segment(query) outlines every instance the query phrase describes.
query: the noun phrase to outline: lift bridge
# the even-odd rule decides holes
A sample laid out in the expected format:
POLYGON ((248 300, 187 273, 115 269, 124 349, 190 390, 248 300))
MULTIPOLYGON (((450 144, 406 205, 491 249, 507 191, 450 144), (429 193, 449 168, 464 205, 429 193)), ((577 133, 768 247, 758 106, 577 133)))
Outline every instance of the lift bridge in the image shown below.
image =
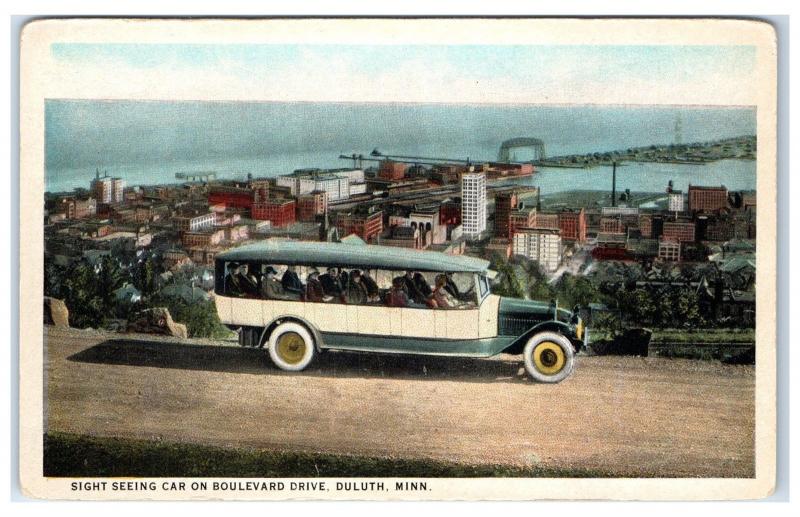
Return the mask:
POLYGON ((538 162, 542 161, 546 158, 545 149, 545 144, 541 139, 529 137, 522 137, 505 140, 501 145, 498 154, 498 162, 511 163, 510 154, 512 150, 525 148, 533 150, 533 157, 532 162, 538 162))
MULTIPOLYGON (((546 159, 544 142, 540 139, 527 137, 510 139, 502 142, 498 154, 498 163, 518 164, 525 163, 537 163, 546 159), (511 160, 511 150, 525 148, 533 150, 533 159, 528 161, 521 161, 511 160)), ((434 165, 444 163, 457 163, 468 164, 473 163, 470 159, 400 155, 385 154, 376 149, 366 156, 362 154, 340 155, 339 159, 352 160, 354 168, 362 168, 365 161, 380 162, 388 159, 400 162, 416 164, 434 165)))

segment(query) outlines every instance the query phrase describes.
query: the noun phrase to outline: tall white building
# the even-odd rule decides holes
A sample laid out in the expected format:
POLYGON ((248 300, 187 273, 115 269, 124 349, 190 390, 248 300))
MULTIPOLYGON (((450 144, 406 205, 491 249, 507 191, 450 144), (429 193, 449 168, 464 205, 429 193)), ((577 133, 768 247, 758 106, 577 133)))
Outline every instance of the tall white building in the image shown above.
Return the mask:
POLYGON ((537 262, 546 272, 552 272, 558 269, 562 259, 562 240, 558 229, 530 228, 519 228, 515 230, 513 238, 513 248, 512 253, 515 255, 521 255, 537 262))
POLYGON ((124 200, 124 191, 126 184, 126 180, 119 178, 113 178, 112 185, 112 199, 114 203, 122 203, 124 200))
POLYGON ((671 191, 668 196, 668 207, 669 211, 674 212, 681 212, 685 211, 685 204, 684 197, 682 191, 671 191))
POLYGON ((482 173, 477 173, 469 172, 462 175, 462 186, 461 190, 462 202, 462 223, 464 236, 468 239, 477 239, 486 229, 487 216, 486 211, 486 176, 482 173))
POLYGON ((111 177, 106 175, 101 177, 98 172, 96 177, 91 183, 90 189, 97 202, 106 204, 113 203, 122 203, 124 200, 124 190, 126 183, 124 179, 111 177))
POLYGON ((113 182, 112 178, 107 176, 101 177, 97 176, 91 183, 91 189, 92 195, 96 198, 98 203, 111 203, 112 199, 113 182))

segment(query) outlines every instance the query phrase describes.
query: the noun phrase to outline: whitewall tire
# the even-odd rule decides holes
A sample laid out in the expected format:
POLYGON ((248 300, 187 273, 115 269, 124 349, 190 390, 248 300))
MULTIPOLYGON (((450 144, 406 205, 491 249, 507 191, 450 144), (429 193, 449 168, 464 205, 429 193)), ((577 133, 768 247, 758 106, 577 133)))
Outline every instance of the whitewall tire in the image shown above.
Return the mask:
POLYGON ((557 383, 568 377, 574 369, 574 350, 570 341, 560 333, 547 331, 538 333, 531 337, 524 348, 523 356, 527 373, 536 381, 544 383, 557 383))
POLYGON ((298 323, 292 322, 285 322, 278 325, 270 335, 267 348, 272 362, 279 368, 286 371, 300 371, 306 368, 312 361, 316 355, 314 340, 306 327, 298 323))

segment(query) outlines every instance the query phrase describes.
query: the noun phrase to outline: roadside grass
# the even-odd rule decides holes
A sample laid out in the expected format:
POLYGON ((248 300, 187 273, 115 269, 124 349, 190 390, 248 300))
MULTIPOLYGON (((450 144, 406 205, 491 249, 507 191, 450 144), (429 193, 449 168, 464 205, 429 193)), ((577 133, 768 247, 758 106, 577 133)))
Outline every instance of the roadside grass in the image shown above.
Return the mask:
MULTIPOLYGON (((754 364, 755 334, 753 329, 654 329, 648 347, 648 355, 669 358, 676 358, 702 360, 717 360, 733 364, 754 364)), ((592 351, 599 355, 631 355, 627 342, 617 339, 611 331, 595 330, 592 334, 592 351)))
POLYGON ((663 329, 653 333, 650 344, 650 348, 654 355, 662 357, 708 360, 719 360, 726 363, 737 364, 755 364, 755 333, 753 329, 705 329, 689 330, 663 329))
POLYGON ((192 444, 117 438, 95 437, 56 432, 44 434, 44 475, 51 477, 253 477, 264 478, 287 477, 445 477, 462 478, 497 477, 612 477, 613 474, 585 469, 563 469, 539 467, 521 467, 502 465, 470 465, 430 460, 411 460, 316 453, 284 452, 253 449, 226 448, 192 444))
POLYGON ((741 343, 743 344, 754 343, 755 339, 755 333, 754 329, 700 329, 694 330, 672 329, 658 329, 653 332, 651 343, 684 343, 688 344, 697 343, 741 343))

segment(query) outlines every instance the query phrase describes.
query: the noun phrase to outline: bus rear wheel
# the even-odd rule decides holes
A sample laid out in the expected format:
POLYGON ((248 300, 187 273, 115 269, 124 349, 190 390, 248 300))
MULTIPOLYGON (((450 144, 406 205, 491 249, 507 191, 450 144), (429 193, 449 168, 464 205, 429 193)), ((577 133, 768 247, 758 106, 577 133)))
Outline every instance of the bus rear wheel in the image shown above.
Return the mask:
POLYGON ((574 349, 569 340, 561 334, 554 332, 541 332, 533 336, 525 346, 523 354, 526 372, 535 380, 544 383, 557 383, 568 377, 574 369, 574 349))
POLYGON ((306 368, 313 360, 316 354, 313 338, 308 330, 302 325, 291 321, 279 324, 270 334, 268 342, 268 352, 273 363, 282 370, 289 371, 300 371, 306 368))

